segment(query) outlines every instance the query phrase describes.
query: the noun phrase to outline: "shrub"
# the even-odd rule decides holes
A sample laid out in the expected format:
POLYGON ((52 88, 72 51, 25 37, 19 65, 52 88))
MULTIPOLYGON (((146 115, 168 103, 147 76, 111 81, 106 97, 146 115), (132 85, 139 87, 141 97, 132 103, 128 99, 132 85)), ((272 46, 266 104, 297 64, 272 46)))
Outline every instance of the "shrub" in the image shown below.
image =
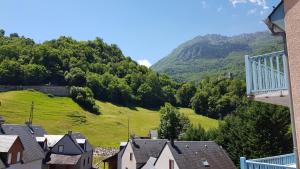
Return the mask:
POLYGON ((94 101, 92 90, 87 87, 78 87, 72 86, 70 90, 71 96, 73 100, 77 103, 83 108, 95 114, 100 114, 100 112, 99 108, 95 103, 95 99, 94 101))

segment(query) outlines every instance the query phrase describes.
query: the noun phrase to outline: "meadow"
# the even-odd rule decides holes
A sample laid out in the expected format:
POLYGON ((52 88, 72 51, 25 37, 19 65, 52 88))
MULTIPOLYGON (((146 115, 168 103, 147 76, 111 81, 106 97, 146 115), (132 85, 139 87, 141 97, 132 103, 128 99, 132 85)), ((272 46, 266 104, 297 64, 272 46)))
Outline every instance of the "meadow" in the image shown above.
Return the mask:
MULTIPOLYGON (((107 102, 95 101, 100 107, 101 115, 94 115, 84 110, 70 98, 66 97, 56 97, 30 90, 26 91, 13 91, 0 93, 0 99, 1 103, 0 110, 0 116, 4 116, 6 123, 15 124, 24 124, 28 119, 31 108, 32 102, 34 102, 33 121, 33 125, 41 125, 50 134, 63 134, 70 130, 74 131, 82 132, 95 147, 118 147, 120 141, 126 141, 128 138, 128 120, 130 133, 140 136, 146 136, 151 129, 156 129, 159 124, 159 117, 160 115, 158 110, 151 110, 139 107, 125 107, 107 102)), ((186 114, 194 125, 200 124, 206 129, 214 128, 218 127, 218 121, 207 117, 195 114, 192 109, 184 108, 179 108, 179 112, 186 114)))

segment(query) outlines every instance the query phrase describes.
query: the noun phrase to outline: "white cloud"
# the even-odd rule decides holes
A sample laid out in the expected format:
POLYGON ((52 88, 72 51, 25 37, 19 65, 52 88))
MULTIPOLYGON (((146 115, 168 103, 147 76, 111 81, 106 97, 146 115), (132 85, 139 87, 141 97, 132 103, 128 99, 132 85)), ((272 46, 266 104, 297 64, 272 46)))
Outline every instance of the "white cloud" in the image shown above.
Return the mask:
POLYGON ((140 59, 142 60, 138 60, 138 64, 141 65, 145 66, 149 68, 151 65, 151 64, 148 60, 144 59, 140 59))
POLYGON ((259 6, 263 8, 264 9, 268 9, 269 7, 267 5, 267 0, 229 0, 235 8, 237 6, 235 5, 242 3, 246 3, 250 2, 251 3, 259 6))

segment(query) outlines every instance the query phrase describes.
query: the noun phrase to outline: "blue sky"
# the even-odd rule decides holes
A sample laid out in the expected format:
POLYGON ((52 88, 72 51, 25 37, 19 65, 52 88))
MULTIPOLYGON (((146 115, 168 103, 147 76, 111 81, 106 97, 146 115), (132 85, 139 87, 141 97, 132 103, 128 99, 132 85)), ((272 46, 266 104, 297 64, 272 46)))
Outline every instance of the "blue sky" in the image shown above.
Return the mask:
POLYGON ((144 64, 154 63, 168 54, 176 47, 185 41, 200 35, 215 33, 225 35, 233 35, 258 31, 266 30, 266 26, 261 22, 270 12, 279 0, 42 0, 2 0, 0 8, 0 28, 5 29, 7 34, 16 32, 27 37, 33 38, 37 43, 56 38, 62 35, 71 36, 78 40, 89 40, 99 36, 109 43, 115 43, 123 50, 124 54, 144 64))

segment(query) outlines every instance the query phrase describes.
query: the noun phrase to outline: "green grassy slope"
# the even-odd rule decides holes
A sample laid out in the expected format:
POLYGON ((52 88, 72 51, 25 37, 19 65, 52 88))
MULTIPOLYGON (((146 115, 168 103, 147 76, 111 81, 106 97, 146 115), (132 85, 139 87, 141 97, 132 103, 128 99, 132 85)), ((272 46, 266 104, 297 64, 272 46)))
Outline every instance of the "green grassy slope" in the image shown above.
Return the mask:
MULTIPOLYGON (((138 135, 146 135, 150 129, 155 129, 159 124, 159 112, 138 107, 132 108, 124 107, 104 102, 97 101, 97 104, 100 106, 102 114, 97 116, 85 111, 81 108, 69 98, 65 97, 49 97, 45 94, 32 91, 14 91, 8 92, 0 93, 0 98, 2 105, 0 108, 0 115, 6 119, 6 123, 23 123, 28 117, 32 100, 35 106, 33 123, 41 125, 47 130, 49 134, 65 134, 68 130, 79 131, 86 135, 94 146, 117 147, 120 141, 127 140, 127 125, 128 117, 130 120, 130 131, 138 135)), ((192 109, 181 108, 180 111, 188 116, 194 125, 199 123, 206 129, 216 127, 218 126, 218 121, 195 114, 192 109)))

